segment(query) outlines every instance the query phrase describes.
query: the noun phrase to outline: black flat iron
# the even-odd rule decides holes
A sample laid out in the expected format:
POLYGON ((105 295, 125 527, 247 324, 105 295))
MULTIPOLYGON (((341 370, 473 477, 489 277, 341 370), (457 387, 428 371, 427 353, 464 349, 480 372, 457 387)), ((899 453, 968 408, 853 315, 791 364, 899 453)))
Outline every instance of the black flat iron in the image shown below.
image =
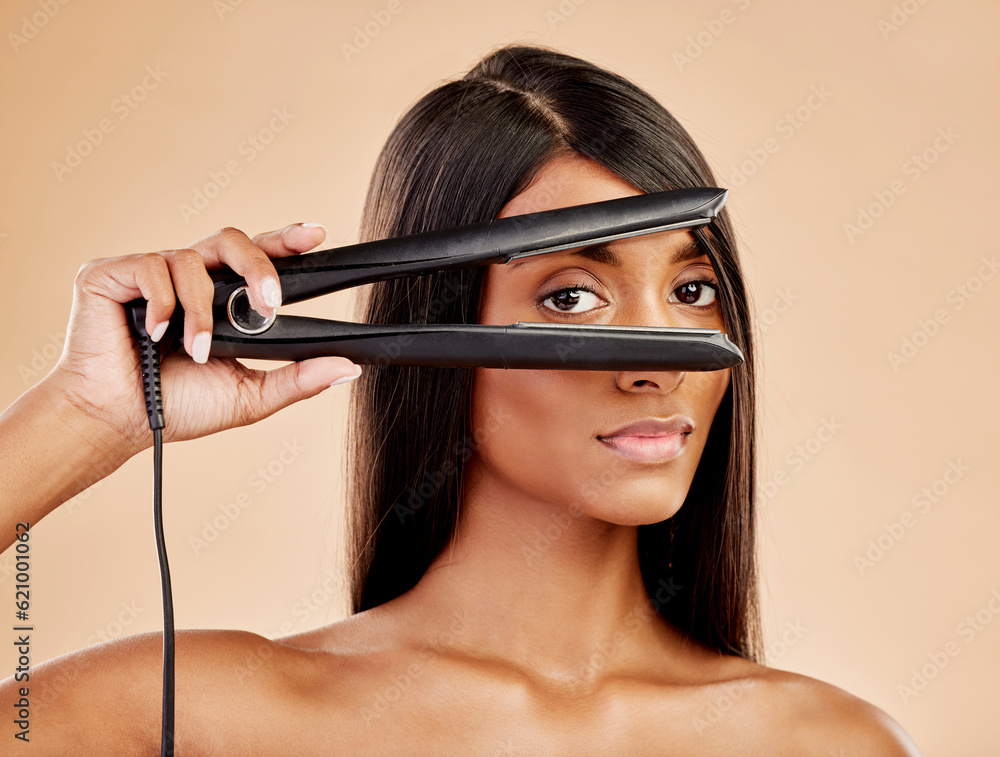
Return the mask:
MULTIPOLYGON (((251 308, 244 278, 227 267, 208 271, 215 284, 211 356, 295 361, 326 355, 344 356, 359 364, 548 369, 622 370, 646 369, 703 371, 723 369, 742 362, 742 353, 720 330, 660 327, 518 323, 506 325, 426 324, 391 325, 363 324, 287 315, 265 318, 251 308)), ((666 191, 504 218, 455 228, 369 242, 273 260, 286 305, 371 282, 464 267, 506 263, 520 258, 608 242, 633 236, 709 224, 725 203, 729 191, 717 188, 692 188, 666 191)), ((146 300, 128 302, 132 324, 144 330, 146 300)), ((178 306, 167 331, 175 333, 174 346, 180 346, 182 313, 178 306)))

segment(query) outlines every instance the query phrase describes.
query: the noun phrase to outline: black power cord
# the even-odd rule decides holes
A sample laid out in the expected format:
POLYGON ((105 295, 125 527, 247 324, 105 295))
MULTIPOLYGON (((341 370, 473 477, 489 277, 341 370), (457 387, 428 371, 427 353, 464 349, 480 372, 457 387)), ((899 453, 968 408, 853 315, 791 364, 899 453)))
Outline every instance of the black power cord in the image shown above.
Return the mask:
POLYGON ((161 743, 161 757, 174 757, 174 736, 175 684, 174 680, 175 654, 174 624, 171 587, 162 518, 162 430, 165 426, 160 377, 160 345, 152 340, 145 328, 146 307, 144 303, 128 310, 132 315, 130 324, 138 339, 143 389, 149 424, 153 433, 154 466, 153 510, 156 545, 160 571, 163 608, 163 677, 161 743))

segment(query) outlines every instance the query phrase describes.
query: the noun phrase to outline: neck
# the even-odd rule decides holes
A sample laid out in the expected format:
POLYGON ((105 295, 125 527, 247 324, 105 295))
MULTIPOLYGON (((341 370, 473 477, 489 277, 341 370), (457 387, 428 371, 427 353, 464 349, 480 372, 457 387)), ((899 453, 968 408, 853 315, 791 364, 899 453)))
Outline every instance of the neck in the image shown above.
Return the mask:
MULTIPOLYGON (((651 659, 676 659, 687 646, 680 633, 657 614, 657 600, 651 602, 642 579, 637 550, 638 527, 617 525, 588 516, 580 511, 544 502, 515 490, 469 466, 458 526, 452 539, 405 599, 411 608, 417 608, 431 629, 437 624, 451 625, 449 646, 468 656, 514 668, 530 677, 560 689, 587 690, 612 675, 649 670, 651 659)), ((664 581, 657 599, 668 602, 672 584, 664 581)))

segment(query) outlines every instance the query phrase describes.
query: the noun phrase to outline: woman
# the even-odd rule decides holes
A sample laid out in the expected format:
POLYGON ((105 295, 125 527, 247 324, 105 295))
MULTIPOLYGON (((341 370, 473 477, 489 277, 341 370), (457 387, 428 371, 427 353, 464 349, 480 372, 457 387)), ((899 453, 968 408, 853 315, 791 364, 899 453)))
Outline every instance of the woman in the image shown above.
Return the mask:
MULTIPOLYGON (((227 264, 247 278, 254 308, 267 315, 281 302, 270 259, 313 249, 324 237, 316 225, 296 225, 251 239, 226 229, 184 250, 92 261, 80 270, 66 349, 57 368, 2 416, 5 488, 2 533, 13 534, 16 522, 33 522, 150 444, 143 403, 136 389, 137 363, 120 304, 140 295, 150 300, 147 328, 159 337, 177 298, 186 311, 183 354, 163 360, 168 440, 192 438, 256 420, 358 374, 350 417, 350 508, 353 617, 313 632, 273 641, 247 632, 186 631, 177 640, 177 754, 730 754, 915 755, 917 749, 882 711, 834 687, 761 665, 754 542, 754 363, 747 299, 730 224, 725 213, 705 231, 670 231, 493 266, 372 284, 362 310, 369 322, 547 322, 722 328, 747 357, 743 366, 714 372, 538 371, 370 366, 362 372, 343 358, 312 359, 265 374, 208 355, 211 289, 205 269, 227 264)), ((375 168, 361 233, 368 240, 679 187, 717 185, 700 152, 673 118, 635 85, 586 62, 546 50, 511 46, 486 57, 462 80, 442 85, 417 103, 394 130, 375 168)), ((34 746, 39 753, 150 754, 158 745, 161 640, 152 633, 93 647, 40 666, 32 673, 34 746)), ((17 684, 6 680, 3 701, 17 700, 17 684)))

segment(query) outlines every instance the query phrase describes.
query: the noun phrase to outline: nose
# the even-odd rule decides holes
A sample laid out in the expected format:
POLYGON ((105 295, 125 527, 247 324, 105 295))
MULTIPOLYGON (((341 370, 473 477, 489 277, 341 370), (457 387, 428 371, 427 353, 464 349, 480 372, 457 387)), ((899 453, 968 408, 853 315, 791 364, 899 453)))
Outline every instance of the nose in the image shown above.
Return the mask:
MULTIPOLYGON (((675 321, 676 316, 670 311, 670 305, 665 302, 661 293, 651 288, 643 293, 641 299, 619 313, 618 325, 637 325, 657 327, 672 327, 686 325, 675 321)), ((678 388, 684 380, 686 371, 627 370, 613 372, 614 380, 618 388, 624 391, 639 393, 669 393, 678 388)))
POLYGON ((615 383, 618 388, 623 391, 638 393, 658 393, 665 394, 673 391, 679 387, 687 374, 685 371, 651 371, 634 370, 630 371, 617 371, 613 373, 615 383))

